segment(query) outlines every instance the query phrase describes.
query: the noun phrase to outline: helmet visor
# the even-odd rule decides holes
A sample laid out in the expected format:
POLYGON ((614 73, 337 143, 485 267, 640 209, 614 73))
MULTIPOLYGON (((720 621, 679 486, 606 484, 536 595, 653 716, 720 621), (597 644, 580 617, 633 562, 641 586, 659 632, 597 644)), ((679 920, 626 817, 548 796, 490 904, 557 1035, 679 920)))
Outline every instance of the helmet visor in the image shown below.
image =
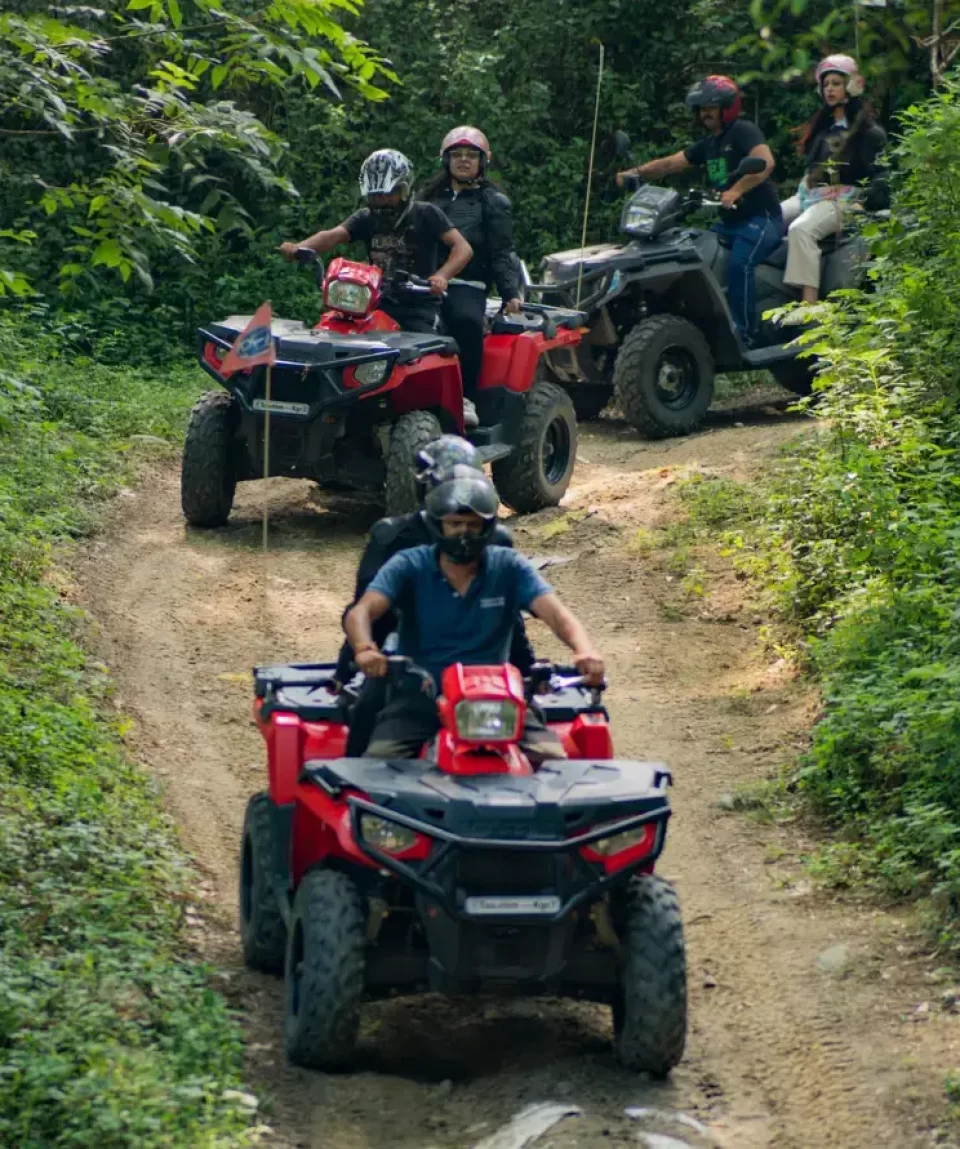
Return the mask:
POLYGON ((479 472, 476 477, 457 477, 441 483, 428 493, 425 503, 425 508, 432 517, 439 520, 448 515, 473 513, 487 521, 495 519, 500 502, 492 483, 479 472))

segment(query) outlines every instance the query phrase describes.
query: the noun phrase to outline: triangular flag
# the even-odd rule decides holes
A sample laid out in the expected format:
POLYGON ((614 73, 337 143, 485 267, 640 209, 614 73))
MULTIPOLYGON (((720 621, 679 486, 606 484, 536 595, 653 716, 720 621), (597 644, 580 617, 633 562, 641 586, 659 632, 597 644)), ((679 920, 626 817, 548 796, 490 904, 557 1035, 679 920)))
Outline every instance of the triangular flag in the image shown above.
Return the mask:
POLYGON ((271 305, 269 301, 261 305, 237 338, 230 350, 219 365, 220 375, 227 376, 238 370, 248 369, 263 364, 271 364, 276 362, 276 353, 272 335, 272 316, 271 305))

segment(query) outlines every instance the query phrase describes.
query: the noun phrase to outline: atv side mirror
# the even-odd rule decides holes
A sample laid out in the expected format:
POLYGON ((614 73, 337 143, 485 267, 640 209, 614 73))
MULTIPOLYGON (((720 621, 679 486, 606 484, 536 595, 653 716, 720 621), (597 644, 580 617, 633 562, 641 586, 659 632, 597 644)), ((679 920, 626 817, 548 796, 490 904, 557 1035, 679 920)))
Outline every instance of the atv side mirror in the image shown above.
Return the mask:
POLYGON ((621 158, 629 158, 631 141, 627 133, 619 129, 614 132, 614 138, 616 155, 621 158))
POLYGON ((766 170, 766 161, 758 156, 747 156, 742 160, 733 174, 735 178, 739 178, 743 176, 759 174, 766 170))

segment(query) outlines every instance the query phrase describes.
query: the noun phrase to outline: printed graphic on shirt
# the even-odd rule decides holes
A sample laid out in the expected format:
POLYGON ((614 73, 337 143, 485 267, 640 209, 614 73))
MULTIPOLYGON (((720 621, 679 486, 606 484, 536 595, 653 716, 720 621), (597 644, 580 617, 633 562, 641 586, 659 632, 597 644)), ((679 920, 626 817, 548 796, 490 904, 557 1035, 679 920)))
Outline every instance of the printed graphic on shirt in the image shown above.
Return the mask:
POLYGON ((370 262, 382 270, 386 283, 391 284, 396 271, 412 272, 415 264, 416 237, 413 230, 405 228, 401 231, 374 234, 370 241, 370 262))
POLYGON ((728 180, 728 166, 726 156, 708 158, 706 162, 706 170, 708 181, 712 187, 725 190, 728 180))

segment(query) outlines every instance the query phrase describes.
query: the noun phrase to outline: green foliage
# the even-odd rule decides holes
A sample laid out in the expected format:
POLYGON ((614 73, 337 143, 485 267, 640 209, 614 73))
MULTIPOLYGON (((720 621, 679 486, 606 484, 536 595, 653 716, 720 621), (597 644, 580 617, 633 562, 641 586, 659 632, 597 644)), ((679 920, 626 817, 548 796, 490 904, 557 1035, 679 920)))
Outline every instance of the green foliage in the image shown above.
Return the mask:
POLYGON ((104 670, 89 663, 79 644, 81 618, 58 593, 52 563, 57 543, 89 532, 105 499, 133 475, 132 437, 146 433, 171 439, 178 435, 195 386, 192 372, 157 377, 135 376, 57 355, 58 342, 6 317, 0 328, 0 870, 0 1144, 26 1149, 66 1146, 239 1146, 247 1143, 248 1117, 222 1092, 239 1084, 242 1050, 238 1028, 198 967, 182 959, 181 918, 192 878, 150 781, 123 753, 120 726, 103 718, 111 687, 104 670))
POLYGON ((901 107, 922 93, 933 58, 934 82, 938 82, 960 13, 958 0, 896 0, 878 6, 822 0, 751 0, 748 11, 754 28, 731 45, 728 51, 737 58, 752 57, 753 66, 744 70, 742 79, 749 82, 810 80, 817 62, 827 54, 841 52, 857 56, 871 91, 901 107), (941 29, 948 30, 941 49, 934 58, 918 51, 918 43, 933 35, 939 47, 941 29))
POLYGON ((900 175, 895 223, 870 228, 876 255, 873 290, 821 306, 822 325, 809 342, 827 366, 817 383, 820 430, 788 455, 775 478, 751 559, 773 592, 781 617, 800 637, 823 686, 824 712, 798 776, 799 787, 816 805, 848 829, 849 841, 832 854, 832 863, 881 880, 895 891, 931 893, 942 926, 955 936, 960 882, 960 430, 958 372, 951 345, 960 307, 960 204, 953 173, 960 142, 960 88, 951 84, 936 98, 907 112, 898 152, 900 175))
MULTIPOLYGON (((588 240, 612 237, 623 199, 614 184, 613 129, 622 127, 634 137, 637 161, 688 143, 694 128, 682 97, 695 76, 724 67, 725 46, 750 29, 748 13, 713 0, 686 0, 666 10, 635 0, 585 6, 575 0, 497 8, 472 0, 454 6, 434 0, 368 0, 361 9, 332 9, 348 38, 326 42, 331 53, 363 50, 344 78, 371 77, 352 86, 334 73, 344 99, 336 100, 323 82, 311 89, 303 60, 287 61, 287 49, 310 41, 286 31, 285 48, 270 47, 268 60, 284 68, 284 78, 258 71, 264 38, 287 26, 264 13, 239 21, 240 3, 197 9, 181 0, 182 23, 176 27, 167 4, 146 4, 129 12, 116 0, 109 16, 118 26, 96 66, 98 81, 114 83, 126 103, 112 108, 103 140, 80 108, 69 140, 42 121, 42 108, 29 119, 11 107, 5 112, 0 80, 0 130, 47 130, 50 136, 4 136, 4 160, 0 162, 0 226, 31 227, 40 237, 17 265, 51 304, 67 313, 82 350, 149 361, 170 353, 211 315, 249 310, 268 297, 279 314, 314 319, 319 303, 312 280, 280 262, 276 246, 342 220, 357 204, 357 172, 364 156, 375 147, 393 145, 410 154, 423 181, 439 169, 438 142, 454 123, 475 122, 487 129, 495 152, 494 176, 514 200, 518 248, 534 268, 544 253, 580 243, 600 42, 607 52, 600 106, 600 137, 588 240), (178 212, 151 223, 134 203, 96 184, 119 165, 106 162, 132 116, 134 148, 145 148, 146 177, 166 189, 146 192, 178 212), (388 100, 366 99, 395 72, 388 100)), ((786 127, 806 117, 806 102, 772 89, 749 94, 748 110, 785 142, 786 127)), ((87 38, 103 31, 103 22, 72 16, 87 38)), ((285 0, 297 12, 321 10, 315 2, 285 0)), ((17 7, 36 12, 40 0, 22 0, 17 7)), ((139 180, 139 158, 122 169, 139 180)))
POLYGON ((152 291, 154 260, 162 252, 190 262, 203 235, 240 229, 250 233, 249 188, 294 193, 292 183, 278 170, 284 143, 258 114, 272 94, 296 87, 339 97, 342 85, 374 101, 386 95, 374 82, 393 75, 367 47, 343 29, 337 18, 357 12, 352 0, 273 0, 254 11, 238 0, 104 0, 105 8, 78 7, 54 9, 40 0, 22 0, 0 15, 0 137, 4 142, 0 179, 3 212, 23 236, 25 222, 42 235, 41 252, 11 280, 0 272, 6 290, 23 294, 23 273, 56 271, 61 292, 75 296, 103 289, 102 269, 152 291))

